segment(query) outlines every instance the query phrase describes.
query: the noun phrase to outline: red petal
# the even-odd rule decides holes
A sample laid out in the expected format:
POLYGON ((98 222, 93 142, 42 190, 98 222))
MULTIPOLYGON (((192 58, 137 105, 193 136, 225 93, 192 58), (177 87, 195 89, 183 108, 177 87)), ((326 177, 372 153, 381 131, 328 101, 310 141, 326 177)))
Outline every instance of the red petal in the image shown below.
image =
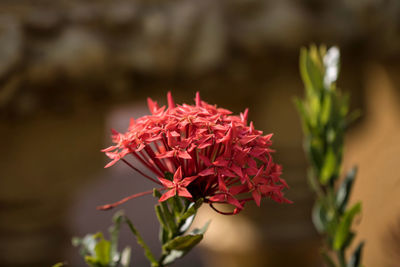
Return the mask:
POLYGON ((120 133, 114 129, 111 129, 112 135, 119 135, 120 133))
POLYGON ((166 151, 168 152, 158 154, 156 157, 157 158, 170 158, 174 156, 174 151, 166 151))
POLYGON ((252 191, 252 195, 254 200, 258 207, 259 206, 260 206, 261 199, 261 195, 258 191, 257 189, 252 191))
POLYGON ((187 189, 183 187, 179 187, 178 190, 178 195, 184 197, 188 198, 192 198, 192 195, 190 193, 187 189))
POLYGON ((178 132, 174 131, 170 131, 169 134, 174 137, 180 137, 180 134, 178 132))
POLYGON ((192 159, 192 158, 188 152, 186 151, 179 151, 178 153, 178 157, 184 159, 192 159))
POLYGON ((226 195, 224 194, 217 194, 209 198, 209 201, 214 202, 225 202, 226 200, 226 195))
POLYGON ((175 108, 175 104, 173 99, 172 96, 171 92, 168 92, 167 95, 168 105, 169 109, 171 109, 175 108))
POLYGON ((130 122, 128 130, 129 128, 129 130, 133 129, 134 125, 135 127, 135 122, 134 118, 130 118, 130 122))
POLYGON ((208 168, 210 169, 206 169, 202 171, 197 175, 202 176, 214 175, 215 173, 215 172, 214 168, 208 168))
POLYGON ((246 126, 247 122, 248 114, 249 109, 247 107, 244 112, 245 113, 242 113, 240 114, 241 120, 246 126))
POLYGON ((221 175, 219 176, 218 177, 218 182, 219 190, 225 192, 227 191, 227 188, 224 180, 221 175))
POLYGON ((232 164, 231 169, 233 171, 240 177, 243 177, 243 174, 242 169, 235 164, 232 164))
POLYGON ((180 184, 185 187, 186 187, 198 177, 199 176, 190 176, 192 177, 187 177, 182 180, 180 184))
POLYGON ((161 134, 157 134, 152 137, 146 139, 144 140, 148 143, 156 141, 163 139, 162 138, 161 134))
POLYGON ((119 153, 111 152, 107 152, 105 153, 106 155, 107 156, 111 159, 117 159, 118 158, 119 160, 119 153))
POLYGON ((170 180, 158 177, 158 179, 166 188, 170 188, 174 187, 174 183, 171 181, 170 180))
POLYGON ((231 196, 228 195, 227 198, 227 203, 228 203, 237 207, 237 208, 242 209, 243 207, 241 203, 235 198, 231 196))
POLYGON ((240 185, 238 186, 233 186, 229 189, 229 193, 233 195, 235 195, 243 193, 247 191, 248 189, 249 188, 245 185, 240 185))
POLYGON ((251 136, 246 136, 241 138, 240 141, 241 144, 244 145, 250 143, 250 142, 255 140, 258 136, 259 135, 249 135, 251 136))
POLYGON ((111 146, 107 148, 101 150, 101 152, 109 152, 114 150, 119 147, 117 146, 111 146))
POLYGON ((209 158, 201 154, 199 154, 199 157, 204 163, 207 167, 211 166, 212 164, 209 158))
POLYGON ((232 128, 229 128, 229 129, 228 133, 221 138, 222 139, 217 140, 216 144, 217 143, 227 143, 232 140, 232 128))
POLYGON ((110 167, 116 163, 119 159, 114 159, 114 160, 108 163, 104 168, 106 168, 110 167))
POLYGON ((174 176, 173 179, 175 183, 178 183, 182 178, 182 170, 181 166, 179 166, 175 173, 174 172, 174 176))
POLYGON ((172 189, 163 194, 159 200, 159 202, 162 202, 170 198, 175 196, 176 194, 176 193, 175 189, 172 189))
POLYGON ((158 109, 158 107, 157 102, 153 101, 151 98, 147 98, 147 101, 149 109, 152 114, 155 114, 158 109))
POLYGON ((213 163, 214 166, 225 167, 227 167, 229 163, 230 162, 224 159, 222 158, 224 157, 218 157, 213 163))
POLYGON ((197 107, 201 107, 201 103, 200 94, 199 92, 196 92, 195 102, 197 107))
POLYGON ((168 146, 172 148, 173 148, 177 145, 177 141, 176 140, 171 133, 172 132, 168 132, 167 134, 168 142, 168 146))
POLYGON ((261 193, 265 195, 271 192, 273 192, 277 190, 279 190, 279 189, 273 186, 267 185, 262 185, 260 186, 259 186, 261 193))
POLYGON ((145 145, 142 143, 138 144, 140 145, 134 150, 137 152, 139 152, 145 148, 145 145))
POLYGON ((219 168, 218 171, 219 174, 224 175, 230 177, 236 177, 236 175, 231 171, 227 168, 219 168))

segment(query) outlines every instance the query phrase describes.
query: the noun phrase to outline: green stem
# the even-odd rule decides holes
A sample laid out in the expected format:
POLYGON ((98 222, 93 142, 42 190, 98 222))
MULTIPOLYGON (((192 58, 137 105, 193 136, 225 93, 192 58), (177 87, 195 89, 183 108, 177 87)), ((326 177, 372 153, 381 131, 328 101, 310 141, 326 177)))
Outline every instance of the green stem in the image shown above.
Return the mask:
POLYGON ((344 252, 343 250, 339 250, 341 251, 337 251, 337 255, 339 262, 339 263, 341 267, 345 267, 347 266, 344 252))
POLYGON ((144 250, 145 255, 150 262, 152 267, 160 267, 159 263, 157 261, 152 253, 150 249, 147 245, 143 239, 140 234, 134 226, 132 222, 126 217, 125 216, 125 220, 133 234, 134 234, 137 240, 137 242, 144 250))

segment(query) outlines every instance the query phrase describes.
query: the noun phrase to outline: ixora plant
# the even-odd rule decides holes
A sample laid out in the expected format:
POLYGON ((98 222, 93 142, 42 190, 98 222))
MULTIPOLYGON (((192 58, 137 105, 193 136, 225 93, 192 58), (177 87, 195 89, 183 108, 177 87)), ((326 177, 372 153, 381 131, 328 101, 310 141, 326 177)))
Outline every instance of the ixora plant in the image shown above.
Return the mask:
POLYGON ((304 100, 295 99, 302 120, 304 135, 304 146, 311 165, 309 172, 310 185, 317 195, 312 216, 315 227, 325 238, 325 247, 323 251, 324 258, 328 266, 353 267, 361 266, 361 255, 364 242, 360 242, 351 254, 350 260, 346 259, 345 255, 355 235, 351 230, 352 223, 356 215, 361 212, 361 203, 357 202, 348 208, 348 202, 354 182, 356 173, 356 168, 351 169, 339 184, 339 180, 342 163, 342 158, 344 143, 344 135, 348 125, 359 115, 357 111, 349 115, 349 96, 340 92, 336 85, 339 69, 340 54, 338 48, 333 47, 328 50, 323 46, 319 47, 311 46, 310 50, 302 49, 300 56, 300 70, 305 88, 305 96, 304 100))
POLYGON ((127 197, 115 203, 98 207, 99 210, 107 210, 122 204, 128 200, 152 193, 158 200, 155 210, 160 226, 161 256, 157 257, 153 254, 129 219, 120 213, 114 216, 114 226, 110 229, 111 241, 105 240, 102 234, 89 235, 82 239, 74 238, 74 244, 81 247, 81 252, 89 266, 104 267, 129 266, 130 249, 126 248, 120 253, 117 248, 118 234, 121 222, 126 222, 142 248, 152 267, 166 266, 183 256, 201 241, 209 223, 202 228, 188 231, 201 204, 207 204, 218 213, 225 215, 235 215, 243 209, 246 202, 253 201, 259 206, 262 198, 269 198, 280 203, 292 203, 283 196, 283 190, 288 187, 285 181, 280 177, 282 168, 272 160, 271 134, 263 135, 262 131, 256 130, 252 122, 247 123, 248 109, 238 116, 231 115, 230 111, 202 101, 198 92, 195 98, 195 105, 184 104, 180 105, 175 104, 170 93, 168 93, 168 107, 160 107, 153 100, 147 99, 151 115, 131 120, 127 133, 120 133, 113 130, 112 140, 114 145, 103 150, 111 160, 106 167, 122 162, 156 185, 154 189, 127 197), (232 206, 231 211, 223 211, 216 206, 219 202, 232 206), (147 168, 147 172, 142 171, 143 167, 147 168))

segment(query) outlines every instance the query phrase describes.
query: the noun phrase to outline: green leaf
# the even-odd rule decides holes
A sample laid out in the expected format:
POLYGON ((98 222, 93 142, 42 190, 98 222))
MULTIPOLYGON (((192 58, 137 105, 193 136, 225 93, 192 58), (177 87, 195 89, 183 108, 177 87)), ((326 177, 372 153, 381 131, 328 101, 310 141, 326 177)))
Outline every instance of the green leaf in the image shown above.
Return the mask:
POLYGON ((305 145, 307 149, 308 147, 309 160, 310 158, 311 163, 316 169, 316 173, 320 174, 319 173, 321 168, 322 168, 323 162, 322 163, 323 157, 323 151, 322 153, 323 147, 323 141, 318 138, 314 138, 310 136, 306 139, 306 143, 305 145))
POLYGON ((173 209, 175 216, 178 216, 183 212, 184 208, 182 204, 181 199, 179 196, 175 196, 175 197, 169 199, 169 202, 173 209))
POLYGON ((355 216, 359 213, 361 212, 361 202, 357 202, 351 209, 346 211, 340 221, 335 234, 333 246, 335 250, 339 250, 343 248, 345 244, 348 239, 349 238, 351 225, 355 216))
POLYGON ((165 222, 169 229, 171 233, 176 233, 178 228, 175 218, 171 212, 167 203, 167 202, 164 201, 159 204, 161 207, 161 212, 163 216, 165 222))
POLYGON ((361 242, 354 251, 349 261, 348 266, 349 267, 360 267, 361 265, 362 251, 364 246, 364 242, 361 242))
POLYGON ((322 106, 320 100, 318 96, 313 96, 313 97, 309 99, 309 108, 310 118, 309 116, 310 122, 311 127, 315 128, 318 127, 318 123, 319 119, 318 119, 321 115, 321 110, 322 106))
POLYGON ((144 249, 144 253, 147 258, 153 265, 158 266, 158 263, 151 251, 150 249, 144 241, 140 234, 134 226, 132 222, 125 216, 125 220, 129 227, 131 231, 135 236, 137 240, 137 243, 144 249))
POLYGON ((300 70, 301 76, 303 81, 308 95, 312 95, 316 93, 322 86, 322 70, 320 67, 320 62, 318 62, 318 57, 315 57, 315 53, 312 51, 308 52, 306 48, 302 48, 300 52, 300 70))
POLYGON ((169 233, 167 228, 166 228, 162 225, 160 225, 159 234, 159 240, 160 240, 162 244, 164 244, 168 241, 169 237, 169 233))
POLYGON ((203 204, 204 200, 201 198, 195 202, 191 202, 188 207, 188 208, 185 213, 184 213, 180 219, 181 220, 185 220, 196 213, 199 207, 203 204))
POLYGON ((156 215, 160 223, 162 234, 160 233, 161 236, 160 240, 164 240, 164 239, 163 235, 166 234, 168 235, 171 232, 165 219, 164 214, 160 205, 156 205, 155 207, 156 215))
POLYGON ((294 98, 294 102, 297 109, 300 115, 303 131, 306 135, 307 134, 311 131, 311 127, 309 121, 309 116, 304 106, 304 103, 298 98, 294 98))
POLYGON ((203 236, 202 234, 197 234, 193 235, 189 234, 189 235, 175 237, 175 238, 168 242, 163 246, 163 250, 165 251, 178 250, 184 251, 188 251, 194 247, 196 245, 202 240, 203 236))
POLYGON ((340 214, 344 214, 343 213, 346 208, 352 189, 352 187, 354 183, 355 177, 357 173, 357 167, 353 167, 347 174, 345 178, 341 184, 337 192, 336 197, 336 205, 340 214))
POLYGON ((326 154, 323 166, 321 172, 320 180, 321 184, 325 185, 335 176, 337 165, 336 156, 332 148, 329 148, 327 154, 326 154))
POLYGON ((95 257, 87 255, 84 258, 85 262, 91 267, 103 267, 98 261, 95 257))
POLYGON ((322 125, 324 126, 327 125, 328 122, 330 118, 332 106, 332 102, 331 95, 328 91, 324 96, 322 104, 321 112, 320 116, 322 125))
POLYGON ((168 242, 163 246, 163 249, 164 253, 167 252, 162 260, 162 264, 166 265, 169 264, 182 257, 187 253, 202 240, 203 236, 203 234, 188 234, 190 235, 176 237, 168 242))
POLYGON ((119 211, 113 216, 113 220, 114 224, 109 228, 111 247, 110 252, 110 256, 112 260, 112 266, 116 266, 116 264, 114 261, 118 262, 118 260, 120 257, 120 255, 118 251, 118 242, 120 230, 121 223, 122 223, 124 218, 124 214, 123 211, 119 211))
POLYGON ((312 220, 314 224, 314 225, 319 233, 324 233, 326 229, 326 213, 321 204, 320 201, 316 201, 313 207, 312 212, 312 220))
POLYGON ((61 267, 66 266, 66 263, 64 262, 59 262, 51 266, 54 267, 61 267))
POLYGON ((159 199, 161 197, 161 193, 155 188, 153 190, 153 196, 159 199))
POLYGON ((107 265, 110 263, 110 242, 104 239, 101 233, 100 236, 99 234, 100 239, 97 244, 96 243, 95 250, 96 260, 101 264, 106 266, 107 265))
POLYGON ((94 234, 88 234, 83 238, 79 238, 75 237, 71 240, 74 246, 79 246, 81 254, 84 258, 87 264, 92 267, 116 267, 125 262, 129 261, 128 252, 130 253, 130 247, 125 248, 123 253, 118 253, 118 240, 121 223, 125 221, 125 217, 122 211, 118 211, 113 217, 113 221, 114 223, 109 229, 111 239, 110 241, 106 240, 101 232, 94 234))
POLYGON ((316 177, 315 176, 314 172, 312 168, 309 168, 307 171, 307 180, 310 188, 318 194, 320 194, 321 189, 320 191, 319 183, 316 177))

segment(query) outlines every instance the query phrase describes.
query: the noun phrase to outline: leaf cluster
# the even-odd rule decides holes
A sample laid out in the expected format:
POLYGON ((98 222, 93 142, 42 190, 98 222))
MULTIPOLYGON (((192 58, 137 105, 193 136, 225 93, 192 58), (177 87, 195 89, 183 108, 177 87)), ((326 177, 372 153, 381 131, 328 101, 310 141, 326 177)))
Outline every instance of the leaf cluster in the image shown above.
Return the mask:
POLYGON ((110 240, 106 240, 101 232, 94 234, 89 234, 82 238, 74 237, 72 240, 73 245, 80 248, 80 253, 84 258, 86 263, 91 267, 128 267, 130 262, 131 252, 130 247, 125 247, 120 253, 118 250, 118 243, 120 228, 125 216, 121 211, 115 214, 113 218, 113 225, 109 228, 110 240))
MULTIPOLYGON (((341 170, 345 132, 348 126, 360 114, 356 111, 349 115, 349 95, 341 93, 335 84, 339 74, 340 62, 340 54, 338 48, 334 47, 327 50, 325 46, 317 47, 313 45, 309 49, 303 48, 300 53, 300 72, 305 88, 305 96, 303 100, 295 98, 295 103, 301 118, 304 135, 304 147, 310 162, 309 179, 310 185, 317 195, 317 199, 314 206, 312 216, 315 227, 321 234, 325 235, 327 247, 336 252, 338 266, 345 267, 350 267, 360 266, 360 262, 363 243, 361 243, 353 253, 348 264, 345 258, 345 252, 355 235, 351 230, 354 219, 361 211, 361 203, 359 202, 350 207, 347 206, 357 172, 356 168, 351 169, 336 190, 341 170)), ((323 253, 324 257, 329 266, 337 266, 328 253, 323 253)))
MULTIPOLYGON (((172 263, 176 260, 182 257, 187 253, 201 241, 205 232, 208 228, 209 222, 201 228, 188 231, 196 215, 198 209, 202 204, 204 200, 200 199, 192 203, 185 198, 183 198, 176 196, 155 206, 156 215, 160 223, 160 232, 159 236, 162 246, 162 254, 159 260, 154 266, 164 266, 172 263)), ((160 198, 161 194, 156 190, 154 190, 154 196, 160 198)))

